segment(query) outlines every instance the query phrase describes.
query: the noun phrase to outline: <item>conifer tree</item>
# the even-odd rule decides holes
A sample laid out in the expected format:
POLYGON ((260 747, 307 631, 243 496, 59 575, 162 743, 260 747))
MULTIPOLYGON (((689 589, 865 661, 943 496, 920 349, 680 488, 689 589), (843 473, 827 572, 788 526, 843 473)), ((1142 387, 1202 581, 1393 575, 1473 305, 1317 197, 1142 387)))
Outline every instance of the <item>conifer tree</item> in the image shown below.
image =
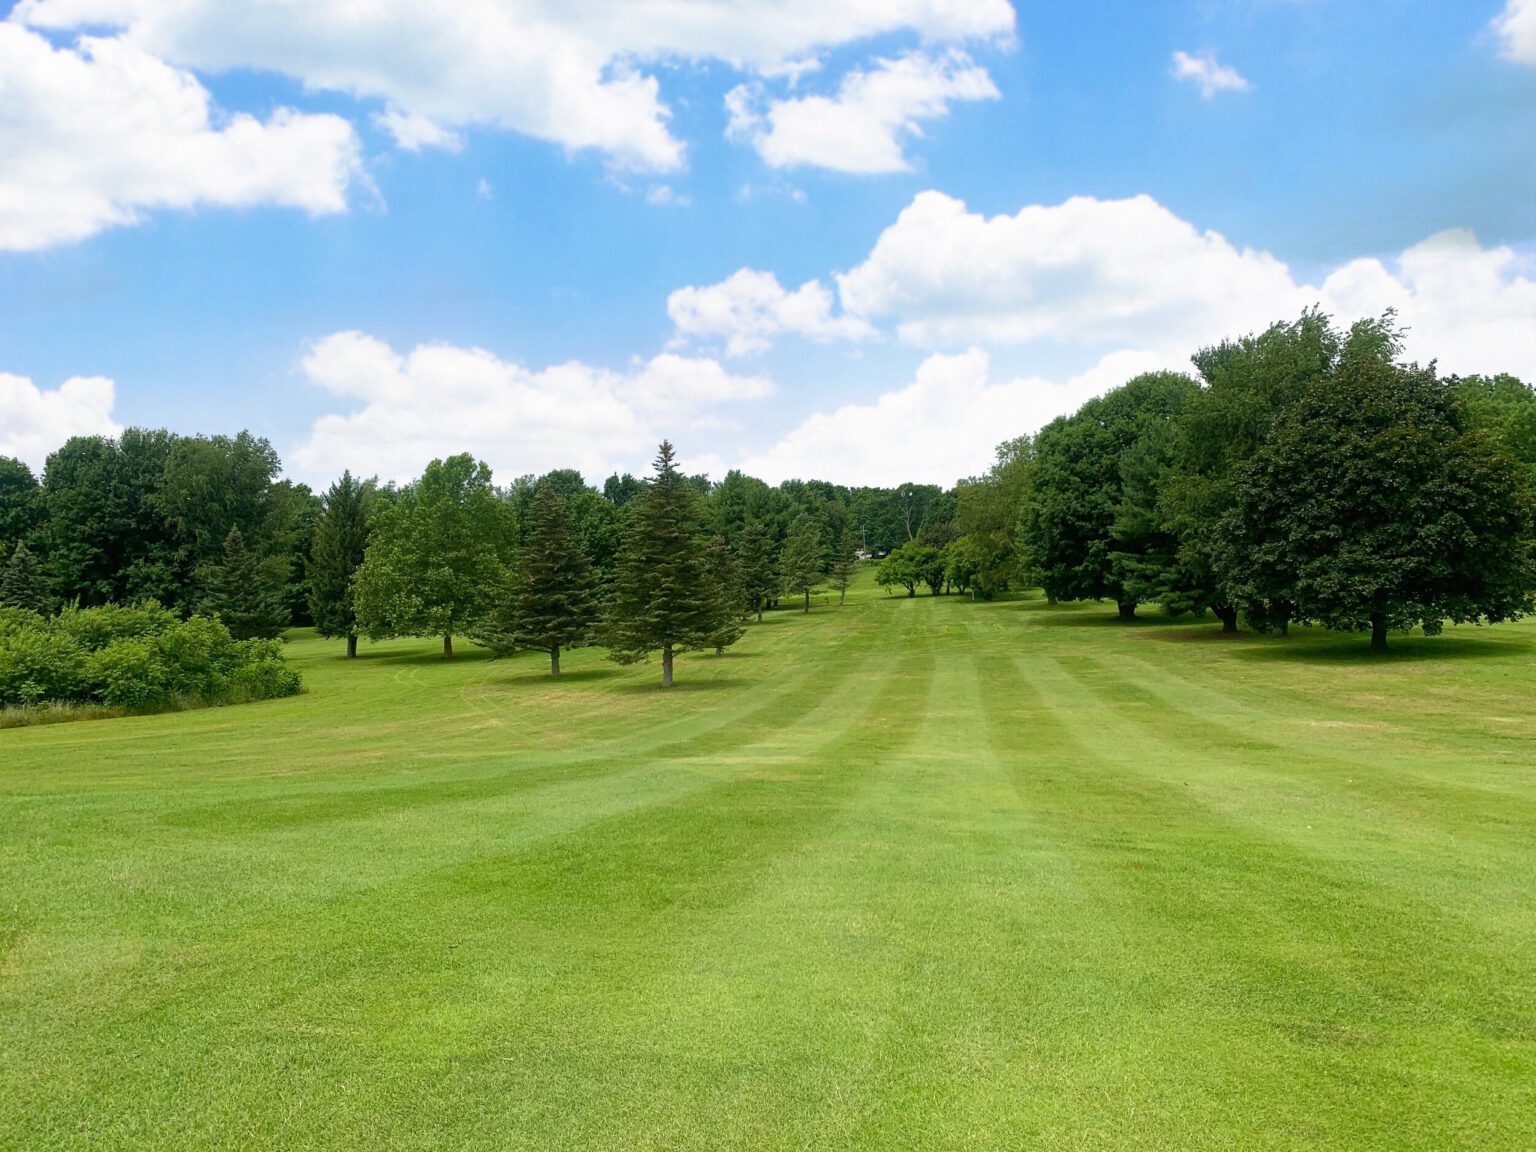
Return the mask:
POLYGON ((857 540, 851 527, 845 529, 841 537, 831 571, 831 584, 838 592, 840 605, 844 603, 847 590, 856 575, 858 562, 857 551, 857 540))
POLYGON ((718 630, 717 604, 708 586, 703 545, 699 542, 702 519, 696 490, 676 468, 674 448, 663 440, 654 465, 656 475, 631 500, 633 511, 617 558, 615 576, 605 616, 604 633, 611 657, 621 663, 637 663, 659 648, 662 654, 662 686, 672 686, 674 654, 712 644, 718 630))
POLYGON ((708 588, 714 600, 716 623, 711 642, 714 646, 716 655, 723 655, 725 647, 735 643, 746 632, 742 622, 745 612, 743 586, 741 567, 724 538, 717 536, 710 543, 705 554, 705 572, 708 588))
POLYGON ((743 533, 739 562, 742 580, 742 591, 747 607, 756 614, 757 620, 761 623, 764 606, 777 594, 779 582, 774 553, 774 542, 772 532, 766 524, 755 521, 746 525, 743 533))
POLYGON ((560 649, 581 646, 589 641, 599 617, 599 598, 596 578, 563 501, 549 481, 540 484, 530 510, 529 534, 522 553, 520 570, 510 581, 510 594, 475 638, 495 650, 540 649, 549 653, 551 677, 560 677, 560 649))
POLYGON ((780 571, 785 591, 804 594, 804 612, 809 613, 811 591, 823 582, 824 564, 820 527, 807 515, 802 513, 792 525, 780 556, 780 571))
POLYGON ((374 490, 372 481, 360 482, 347 471, 331 487, 325 496, 325 508, 315 526, 313 543, 306 564, 306 573, 310 587, 308 602, 317 632, 327 638, 346 638, 348 659, 356 657, 358 629, 352 584, 354 574, 363 561, 369 539, 374 490))
POLYGON ((275 637, 290 622, 283 602, 284 581, 273 565, 248 548, 243 535, 238 528, 232 528, 225 538, 221 562, 209 569, 207 575, 207 591, 202 604, 203 611, 218 617, 236 640, 275 637))
POLYGON ((0 575, 0 606, 24 609, 42 614, 47 611, 49 600, 47 586, 39 564, 24 542, 18 542, 14 552, 0 575))

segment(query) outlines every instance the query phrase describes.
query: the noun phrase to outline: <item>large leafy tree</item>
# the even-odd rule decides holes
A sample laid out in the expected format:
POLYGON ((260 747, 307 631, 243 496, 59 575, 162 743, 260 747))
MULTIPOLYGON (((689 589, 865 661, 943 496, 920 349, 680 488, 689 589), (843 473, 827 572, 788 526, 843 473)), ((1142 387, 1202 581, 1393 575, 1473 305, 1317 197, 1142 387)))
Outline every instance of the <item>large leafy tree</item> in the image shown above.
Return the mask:
POLYGON ((430 463, 421 478, 375 515, 367 554, 354 579, 354 604, 358 622, 370 637, 441 635, 444 659, 453 659, 453 636, 469 633, 485 616, 506 579, 506 568, 515 539, 515 513, 494 492, 488 467, 465 453, 430 463))
POLYGON ((1136 378, 1123 386, 1084 405, 1076 414, 1053 421, 1036 436, 1020 530, 1030 569, 1053 600, 1115 600, 1122 618, 1134 617, 1138 594, 1125 586, 1126 557, 1147 556, 1154 542, 1144 537, 1115 536, 1114 527, 1124 499, 1124 467, 1127 453, 1173 418, 1197 387, 1188 377, 1174 373, 1151 373, 1136 378))
POLYGON ((775 542, 770 528, 764 523, 755 521, 747 524, 743 530, 739 559, 744 600, 748 609, 756 613, 757 619, 761 623, 764 608, 775 599, 780 585, 777 569, 775 542))
POLYGON ((1536 389, 1510 374, 1491 376, 1448 377, 1447 382, 1463 403, 1471 426, 1488 431, 1497 437, 1500 444, 1536 476, 1536 389))
POLYGON ((659 649, 662 656, 662 686, 671 687, 674 681, 674 655, 712 645, 719 631, 718 602, 708 584, 699 489, 676 468, 674 446, 663 440, 654 463, 654 477, 629 501, 633 508, 621 546, 602 628, 611 657, 622 664, 640 662, 659 649))
POLYGON ((315 525, 312 544, 306 565, 309 610, 317 631, 326 638, 346 638, 348 658, 356 658, 359 627, 354 604, 353 579, 364 558, 370 535, 370 523, 375 500, 375 488, 372 481, 360 481, 346 470, 340 479, 331 485, 324 499, 324 509, 315 525))
MULTIPOLYGON (((509 581, 509 595, 489 616, 476 637, 496 650, 537 649, 549 654, 551 677, 560 677, 560 650, 588 643, 598 622, 600 607, 597 580, 566 509, 566 503, 549 480, 541 483, 527 513, 528 532, 517 571, 509 581)), ((584 487, 573 492, 578 498, 584 487)))
POLYGON ((22 461, 9 457, 0 456, 0 556, 9 556, 19 542, 33 540, 42 518, 43 510, 40 485, 29 467, 22 461))
POLYGON ((811 592, 823 582, 826 569, 821 528, 808 514, 801 514, 792 525, 780 555, 779 568, 783 588, 788 593, 804 594, 804 612, 809 612, 811 592))
POLYGON ((264 558, 247 547, 244 537, 238 528, 232 528, 227 535, 219 563, 205 567, 206 591, 202 605, 203 611, 220 619, 235 639, 274 638, 289 622, 288 610, 283 600, 286 569, 280 558, 264 558))
POLYGON ((49 608, 49 596, 46 580, 37 560, 23 542, 18 542, 0 574, 0 606, 23 609, 44 614, 49 608))
POLYGON ((1400 340, 1389 319, 1356 323, 1331 374, 1311 382, 1251 459, 1234 470, 1233 506, 1223 517, 1215 558, 1218 574, 1239 607, 1263 624, 1285 617, 1343 630, 1368 630, 1373 650, 1385 650, 1389 630, 1420 626, 1433 635, 1444 622, 1502 621, 1531 609, 1533 580, 1533 502, 1524 470, 1489 434, 1470 428, 1470 418, 1452 389, 1430 369, 1396 363, 1400 340))

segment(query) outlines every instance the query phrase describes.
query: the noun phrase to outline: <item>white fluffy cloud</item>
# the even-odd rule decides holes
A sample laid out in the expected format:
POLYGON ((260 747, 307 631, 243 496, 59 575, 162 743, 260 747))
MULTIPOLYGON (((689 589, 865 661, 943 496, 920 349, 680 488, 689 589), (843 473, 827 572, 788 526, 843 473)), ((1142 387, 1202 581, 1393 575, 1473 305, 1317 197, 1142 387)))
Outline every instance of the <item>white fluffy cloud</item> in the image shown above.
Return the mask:
POLYGON ((1233 68, 1220 64, 1212 52, 1204 52, 1192 55, 1183 51, 1174 51, 1172 59, 1172 75, 1179 80, 1195 84, 1200 88, 1202 97, 1208 100, 1223 91, 1249 91, 1251 84, 1233 68))
POLYGON ((1500 43, 1500 54, 1508 60, 1522 64, 1536 66, 1536 0, 1507 0, 1505 7, 1494 20, 1492 25, 1500 43))
POLYGON ((96 435, 117 436, 122 428, 112 419, 115 391, 113 380, 101 377, 74 377, 52 391, 41 390, 28 378, 0 372, 0 456, 19 458, 37 471, 41 470, 48 455, 73 436, 96 435))
POLYGON ((239 114, 216 124, 208 93, 195 79, 122 40, 82 37, 76 49, 57 49, 43 37, 13 23, 0 23, 0 250, 33 250, 79 240, 111 226, 135 222, 145 209, 278 204, 317 214, 343 212, 357 162, 356 137, 347 121, 332 115, 302 115, 282 108, 264 122, 239 114))
POLYGON ((362 402, 354 413, 323 416, 293 456, 298 475, 324 480, 343 467, 400 481, 415 477, 431 459, 468 451, 487 461, 501 478, 574 466, 593 479, 619 466, 638 467, 662 436, 719 425, 723 406, 770 396, 773 385, 764 377, 734 375, 712 360, 662 354, 622 375, 573 361, 535 371, 478 349, 426 344, 401 355, 384 342, 360 332, 342 332, 319 341, 304 360, 302 368, 311 382, 337 396, 362 402))
POLYGON ((761 86, 740 86, 727 95, 730 138, 750 142, 772 168, 815 166, 848 173, 874 174, 909 170, 903 147, 908 137, 921 135, 921 122, 945 117, 952 102, 997 99, 1001 95, 986 72, 961 51, 937 55, 916 51, 894 59, 880 59, 871 70, 855 70, 844 78, 835 96, 809 96, 766 101, 761 86))
POLYGON ((676 327, 678 343, 693 339, 710 342, 724 339, 726 355, 737 357, 766 350, 777 335, 790 334, 820 341, 838 339, 860 340, 875 335, 872 326, 857 317, 834 316, 832 291, 818 281, 811 280, 792 293, 784 289, 772 273, 744 268, 718 284, 704 287, 686 287, 672 292, 667 302, 668 313, 676 327))
POLYGON ((909 481, 948 485, 985 469, 998 442, 1029 431, 1142 372, 1174 366, 1156 352, 1120 352, 1104 358, 1091 369, 1061 384, 1034 377, 992 383, 988 355, 974 348, 958 355, 934 354, 918 367, 914 381, 869 403, 852 404, 809 417, 773 447, 742 462, 743 471, 774 483, 790 478, 820 478, 842 483, 890 486, 909 481))
POLYGON ((671 0, 638 11, 632 0, 461 0, 442 6, 414 0, 254 0, 233 5, 224 0, 21 0, 14 17, 42 28, 120 28, 133 42, 178 65, 215 72, 247 67, 281 73, 312 87, 382 101, 389 107, 386 123, 407 148, 452 139, 455 129, 481 125, 517 131, 573 150, 594 149, 619 166, 666 172, 683 164, 683 145, 671 133, 656 79, 640 66, 665 58, 720 60, 766 75, 791 75, 819 52, 873 36, 908 31, 933 44, 1008 37, 1015 17, 1008 0, 780 0, 772 4, 748 4, 733 0, 671 0))

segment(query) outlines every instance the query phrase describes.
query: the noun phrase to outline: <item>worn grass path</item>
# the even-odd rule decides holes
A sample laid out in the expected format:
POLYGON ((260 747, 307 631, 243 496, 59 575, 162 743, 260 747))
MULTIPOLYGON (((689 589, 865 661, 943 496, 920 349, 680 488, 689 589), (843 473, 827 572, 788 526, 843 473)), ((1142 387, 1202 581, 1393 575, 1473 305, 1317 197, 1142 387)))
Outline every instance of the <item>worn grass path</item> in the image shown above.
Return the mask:
POLYGON ((1516 626, 1400 642, 1389 660, 1370 660, 1359 637, 1222 638, 1213 625, 1117 624, 1109 607, 887 598, 861 588, 844 608, 772 615, 725 658, 687 657, 671 694, 655 690, 656 668, 621 669, 581 652, 558 685, 540 677, 541 657, 440 663, 430 641, 378 645, 350 665, 313 637, 291 646, 311 689, 304 697, 238 708, 0 732, 0 1148, 561 1148, 1522 1149, 1536 1144, 1536 627, 1516 626))

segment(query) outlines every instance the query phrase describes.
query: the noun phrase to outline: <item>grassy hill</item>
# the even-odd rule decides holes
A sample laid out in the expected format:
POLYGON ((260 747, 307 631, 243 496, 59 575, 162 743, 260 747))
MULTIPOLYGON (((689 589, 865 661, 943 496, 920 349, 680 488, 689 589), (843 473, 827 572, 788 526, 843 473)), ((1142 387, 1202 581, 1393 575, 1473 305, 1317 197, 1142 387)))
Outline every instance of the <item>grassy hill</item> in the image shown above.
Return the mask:
POLYGON ((434 641, 376 644, 349 665, 338 644, 301 636, 289 649, 310 687, 303 697, 235 708, 0 732, 0 1148, 716 1148, 1513 1149, 1536 1143, 1536 628, 1524 625, 1403 640, 1381 661, 1356 636, 1222 637, 1213 624, 1115 623, 1113 607, 888 597, 860 587, 845 607, 773 614, 728 655, 682 658, 675 691, 659 692, 655 665, 623 670, 585 651, 551 684, 543 656, 440 662, 434 641))

